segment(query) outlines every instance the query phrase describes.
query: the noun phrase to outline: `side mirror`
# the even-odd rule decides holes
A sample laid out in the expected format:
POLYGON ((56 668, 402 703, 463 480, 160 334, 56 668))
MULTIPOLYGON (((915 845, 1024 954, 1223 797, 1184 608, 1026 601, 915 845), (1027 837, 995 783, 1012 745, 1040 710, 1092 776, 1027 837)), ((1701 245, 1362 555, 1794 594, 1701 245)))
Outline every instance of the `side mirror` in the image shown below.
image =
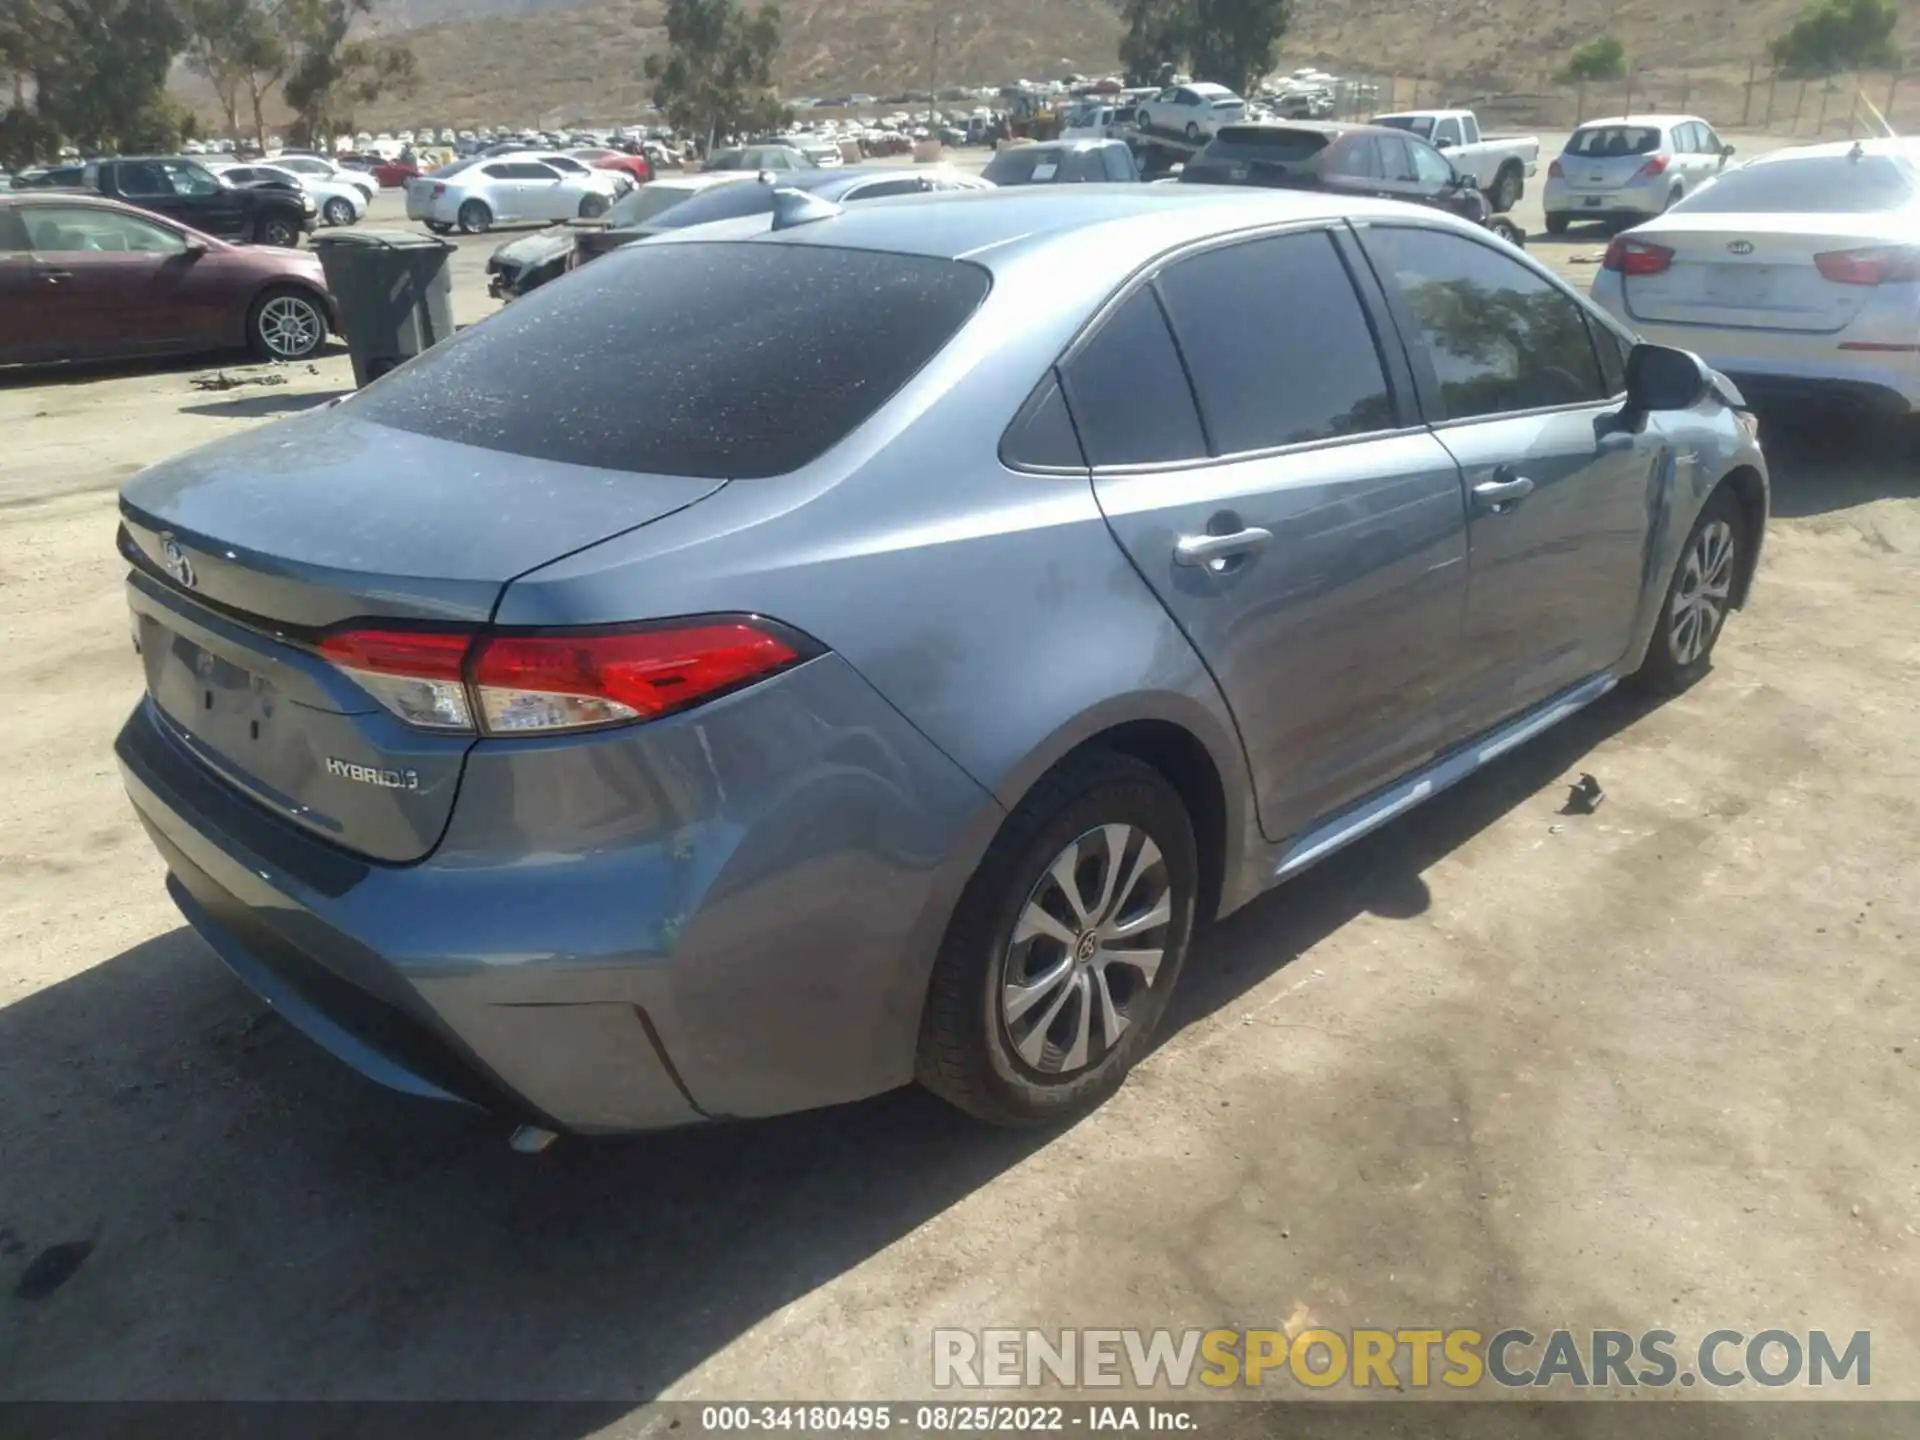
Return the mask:
POLYGON ((1432 142, 1435 148, 1442 151, 1452 148, 1454 142, 1448 138, 1443 137, 1436 139, 1432 142))
POLYGON ((1699 357, 1689 352, 1641 342, 1632 349, 1627 362, 1626 379, 1629 410, 1641 413, 1690 409, 1706 397, 1713 385, 1712 373, 1699 357))
POLYGON ((208 253, 209 247, 201 241, 195 240, 188 240, 184 243, 182 252, 184 256, 190 260, 197 259, 208 253))
POLYGON ((1723 159, 1730 158, 1736 154, 1737 147, 1730 143, 1722 145, 1720 153, 1723 159))

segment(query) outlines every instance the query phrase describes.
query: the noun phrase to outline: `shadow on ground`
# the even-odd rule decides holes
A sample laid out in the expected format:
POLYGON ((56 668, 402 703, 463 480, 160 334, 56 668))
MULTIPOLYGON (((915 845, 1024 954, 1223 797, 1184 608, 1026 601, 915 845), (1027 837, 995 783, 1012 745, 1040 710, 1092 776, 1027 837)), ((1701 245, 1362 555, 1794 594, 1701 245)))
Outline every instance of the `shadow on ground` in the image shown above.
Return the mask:
POLYGON ((232 399, 181 406, 181 413, 226 419, 262 419, 289 415, 324 406, 355 392, 343 389, 339 390, 303 393, 255 393, 232 399))
MULTIPOLYGON (((563 1141, 536 1161, 511 1155, 494 1121, 388 1095, 344 1070, 257 1005, 184 927, 0 1010, 0 1148, 8 1157, 0 1223, 0 1359, 0 1398, 562 1398, 639 1404, 796 1298, 851 1270, 1052 1141, 1052 1134, 981 1129, 914 1089, 828 1112, 612 1142, 563 1141), (14 1288, 63 1243, 71 1271, 33 1300, 14 1288)), ((1205 1020, 1361 912, 1411 918, 1430 906, 1422 871, 1570 770, 1594 746, 1645 713, 1643 703, 1613 697, 1202 936, 1170 1018, 1170 1033, 1205 1020)), ((572 1423, 556 1408, 554 1440, 572 1423)))
POLYGON ((1850 413, 1825 407, 1775 405, 1759 407, 1762 443, 1771 471, 1773 513, 1780 518, 1800 518, 1831 513, 1882 499, 1920 497, 1920 423, 1908 418, 1850 413))

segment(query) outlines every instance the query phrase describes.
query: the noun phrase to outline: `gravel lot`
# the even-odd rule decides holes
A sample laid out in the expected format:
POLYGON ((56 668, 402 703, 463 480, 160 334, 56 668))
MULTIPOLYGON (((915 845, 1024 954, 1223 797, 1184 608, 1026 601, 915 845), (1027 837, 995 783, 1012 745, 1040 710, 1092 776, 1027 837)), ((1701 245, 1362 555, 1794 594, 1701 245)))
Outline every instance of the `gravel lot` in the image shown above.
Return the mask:
MULTIPOLYGON (((1552 1326, 1872 1330, 1875 1397, 1920 1399, 1920 610, 1920 432, 1805 415, 1767 416, 1777 512, 1753 605, 1734 621, 1706 683, 1658 709, 1615 697, 1236 917, 1201 941, 1167 1040, 1111 1105, 1060 1135, 979 1131, 913 1091, 827 1114, 513 1157, 496 1126, 375 1090, 265 1013, 183 926, 117 783, 110 740, 139 690, 112 541, 116 487, 147 462, 335 395, 352 383, 341 351, 273 386, 196 391, 205 364, 0 378, 0 643, 10 663, 0 828, 0 1398, 910 1397, 929 1391, 930 1327, 1266 1324, 1552 1326), (36 1256, 72 1241, 93 1246, 74 1276, 40 1299, 14 1291, 36 1256), (1560 816, 1567 784, 1587 771, 1606 789, 1597 814, 1560 816)), ((483 315, 486 239, 461 243, 457 318, 483 315)), ((1603 242, 1579 235, 1539 251, 1584 285, 1603 242)))

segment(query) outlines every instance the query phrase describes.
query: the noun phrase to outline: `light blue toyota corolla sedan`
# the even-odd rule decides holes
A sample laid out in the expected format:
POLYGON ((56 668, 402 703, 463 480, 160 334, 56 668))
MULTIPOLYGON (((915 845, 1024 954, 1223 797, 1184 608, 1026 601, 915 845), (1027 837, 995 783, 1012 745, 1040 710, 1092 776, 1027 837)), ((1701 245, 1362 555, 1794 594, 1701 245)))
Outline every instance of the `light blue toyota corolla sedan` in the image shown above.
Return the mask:
POLYGON ((879 200, 865 207, 784 206, 774 230, 720 237, 696 231, 624 250, 519 302, 345 401, 155 466, 125 488, 121 545, 147 690, 117 744, 131 798, 168 863, 172 896, 216 953, 293 1024, 365 1075, 402 1091, 492 1108, 536 1134, 634 1131, 831 1105, 918 1080, 980 1118, 1014 1124, 1078 1114, 1110 1094, 1155 1038, 1200 916, 1226 914, 1629 680, 1668 693, 1698 680, 1751 582, 1769 509, 1766 467, 1737 391, 1689 354, 1641 345, 1527 256, 1436 212, 1313 194, 1134 185, 879 200))

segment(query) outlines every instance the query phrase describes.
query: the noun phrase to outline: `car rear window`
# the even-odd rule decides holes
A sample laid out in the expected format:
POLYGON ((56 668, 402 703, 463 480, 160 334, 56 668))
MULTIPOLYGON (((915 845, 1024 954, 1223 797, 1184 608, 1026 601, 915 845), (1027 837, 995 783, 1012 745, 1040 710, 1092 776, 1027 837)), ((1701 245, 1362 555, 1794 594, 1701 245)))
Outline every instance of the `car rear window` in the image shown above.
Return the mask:
POLYGON ((1105 180, 1104 167, 1096 150, 1030 146, 1022 146, 999 151, 983 172, 983 178, 996 185, 1005 186, 1034 183, 1095 182, 1105 180))
POLYGON ((1903 208, 1916 199, 1915 177, 1911 165, 1882 154, 1852 160, 1843 155, 1776 160, 1729 172, 1680 202, 1674 209, 1695 213, 1875 213, 1903 208))
POLYGON ((1326 147, 1330 137, 1324 132, 1269 126, 1224 126, 1206 152, 1209 157, 1230 152, 1238 157, 1287 162, 1310 158, 1326 147))
POLYGON ((754 181, 744 181, 707 189, 656 214, 652 223, 659 227, 678 228, 759 214, 770 214, 773 210, 775 186, 754 181))
POLYGON ((1610 125, 1593 127, 1577 131, 1570 137, 1564 153, 1594 159, 1614 158, 1650 154, 1659 149, 1662 142, 1662 133, 1658 127, 1610 125))
POLYGON ((1377 117, 1374 123, 1386 127, 1407 131, 1428 139, 1432 138, 1435 123, 1433 117, 1412 115, 1402 116, 1390 116, 1377 117))
POLYGON ((406 431, 547 460, 636 472, 727 479, 765 478, 809 464, 865 422, 959 332, 989 291, 985 270, 956 260, 806 245, 644 243, 615 251, 562 281, 542 287, 345 402, 360 418, 406 431))

